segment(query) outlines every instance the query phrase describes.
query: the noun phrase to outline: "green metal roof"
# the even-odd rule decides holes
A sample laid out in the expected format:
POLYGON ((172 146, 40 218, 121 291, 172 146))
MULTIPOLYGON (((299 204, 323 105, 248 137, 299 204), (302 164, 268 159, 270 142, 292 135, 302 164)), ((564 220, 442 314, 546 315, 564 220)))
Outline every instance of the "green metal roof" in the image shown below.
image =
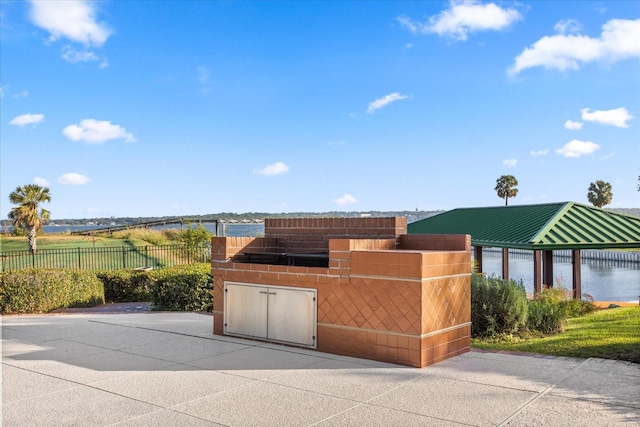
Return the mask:
POLYGON ((460 208, 449 211, 408 224, 408 234, 470 234, 472 246, 532 249, 530 250, 585 249, 640 248, 640 218, 614 213, 597 208, 572 202, 546 204, 492 207, 460 208))

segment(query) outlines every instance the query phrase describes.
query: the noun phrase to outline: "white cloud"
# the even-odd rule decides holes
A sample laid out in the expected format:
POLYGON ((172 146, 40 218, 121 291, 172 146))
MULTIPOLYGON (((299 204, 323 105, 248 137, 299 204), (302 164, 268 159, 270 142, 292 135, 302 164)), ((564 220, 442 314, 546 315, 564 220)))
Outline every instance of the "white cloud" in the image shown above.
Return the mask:
POLYGON ((95 54, 94 52, 86 50, 77 50, 68 45, 63 47, 62 52, 62 56, 66 61, 72 63, 89 62, 102 61, 99 68, 106 68, 108 65, 106 58, 102 57, 102 58, 95 54))
MULTIPOLYGON (((508 74, 513 76, 528 68, 540 66, 561 71, 572 69, 577 71, 581 63, 596 62, 612 63, 621 60, 632 57, 640 56, 640 19, 633 20, 613 19, 603 25, 600 37, 594 38, 577 33, 573 34, 560 33, 556 35, 543 37, 516 57, 514 63, 508 70, 508 74)), ((567 31, 566 25, 556 25, 556 30, 567 31)), ((575 24, 570 29, 575 30, 575 24)))
POLYGON ((445 10, 438 15, 430 17, 426 23, 416 22, 407 17, 402 16, 397 18, 401 25, 413 33, 433 33, 463 41, 467 39, 469 33, 492 30, 497 31, 506 29, 512 24, 522 18, 521 14, 515 9, 504 9, 494 3, 483 4, 476 0, 451 0, 449 9, 445 10))
POLYGON ((69 46, 65 46, 62 51, 62 57, 66 60, 71 63, 85 62, 92 61, 96 61, 99 59, 97 55, 90 51, 79 51, 74 49, 69 46))
POLYGON ((571 19, 562 20, 557 23, 554 27, 557 33, 561 34, 574 33, 579 33, 581 26, 578 21, 571 19))
POLYGON ((395 101, 407 99, 409 97, 406 95, 402 95, 397 92, 395 92, 378 99, 370 103, 367 110, 367 113, 372 113, 377 110, 395 101))
POLYGON ((507 166, 508 167, 514 167, 517 165, 518 161, 517 159, 507 159, 502 161, 503 165, 507 166))
POLYGON ((339 140, 341 141, 329 141, 328 144, 330 146, 341 145, 345 144, 345 141, 343 140, 339 140))
POLYGON ((92 144, 94 143, 99 144, 111 139, 122 139, 126 142, 135 142, 136 140, 132 134, 128 132, 121 126, 112 124, 108 121, 100 121, 93 119, 84 119, 77 125, 70 125, 64 128, 62 132, 68 138, 75 141, 84 141, 92 144))
POLYGON ((65 173, 58 178, 57 182, 61 184, 68 185, 83 185, 90 181, 90 178, 80 174, 76 173, 65 173))
POLYGON ((14 118, 9 122, 9 124, 18 126, 22 127, 29 124, 37 124, 44 120, 44 114, 36 114, 26 113, 28 114, 21 115, 14 118))
POLYGON ((276 162, 276 163, 268 165, 262 169, 258 170, 254 170, 254 173, 260 174, 266 176, 280 175, 289 171, 289 167, 285 163, 281 162, 276 162))
POLYGON ((541 150, 535 151, 530 151, 530 155, 534 157, 546 156, 549 152, 549 149, 545 149, 541 150))
POLYGON ((39 177, 35 177, 33 180, 33 184, 40 185, 38 186, 48 187, 49 185, 48 179, 47 181, 46 179, 39 177))
POLYGON ((601 123, 601 124, 614 126, 624 128, 628 127, 627 121, 632 120, 634 117, 629 114, 625 107, 609 110, 599 110, 591 112, 589 108, 581 109, 582 116, 582 120, 601 123))
POLYGON ((567 120, 564 125, 565 128, 569 130, 579 130, 583 127, 583 123, 569 120, 567 120))
POLYGON ((569 157, 576 158, 585 155, 591 154, 600 148, 600 146, 590 141, 583 141, 574 139, 567 143, 562 147, 555 150, 556 153, 561 155, 565 157, 569 157))
POLYGON ((334 201, 335 204, 341 205, 354 204, 358 202, 356 198, 351 195, 347 193, 345 193, 342 197, 335 200, 334 201))
POLYGON ((89 46, 101 46, 107 40, 111 33, 105 24, 96 20, 96 3, 82 0, 50 1, 40 1, 30 0, 29 18, 33 24, 49 32, 49 40, 54 41, 60 38, 65 38, 89 46))

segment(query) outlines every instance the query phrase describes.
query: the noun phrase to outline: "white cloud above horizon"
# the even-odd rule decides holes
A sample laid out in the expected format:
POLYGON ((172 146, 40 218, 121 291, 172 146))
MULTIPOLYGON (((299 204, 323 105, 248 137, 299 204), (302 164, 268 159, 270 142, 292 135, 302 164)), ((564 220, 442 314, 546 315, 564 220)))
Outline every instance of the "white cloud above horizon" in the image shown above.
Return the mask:
POLYGON ((556 153, 564 157, 575 158, 585 155, 591 154, 600 148, 600 146, 590 141, 583 141, 574 139, 570 141, 560 148, 555 150, 556 153))
POLYGON ((602 26, 602 32, 598 38, 594 38, 579 34, 579 24, 574 21, 568 26, 564 20, 554 26, 558 34, 543 37, 527 48, 515 58, 514 63, 506 72, 513 77, 526 69, 540 66, 549 69, 554 69, 559 71, 578 70, 581 64, 592 62, 612 63, 628 58, 640 56, 640 20, 611 19, 602 26), (564 32, 572 31, 568 34, 564 32))
POLYGON ((549 153, 549 149, 541 149, 543 150, 531 151, 530 150, 530 155, 534 157, 538 157, 545 156, 549 153))
POLYGON ((358 202, 358 200, 353 196, 350 194, 346 193, 341 197, 339 198, 334 200, 334 203, 341 205, 354 204, 358 202))
POLYGON ((276 162, 276 163, 268 165, 262 169, 254 170, 254 173, 259 174, 265 176, 273 176, 283 174, 289 171, 289 166, 282 162, 276 162))
POLYGON ((573 19, 568 19, 559 21, 555 24, 554 29, 557 33, 561 34, 574 33, 579 33, 582 26, 579 22, 573 19))
POLYGON ((83 185, 89 182, 90 178, 86 176, 76 173, 70 172, 72 173, 66 173, 60 176, 57 180, 58 183, 65 185, 83 185))
POLYGON ((507 167, 511 168, 516 166, 518 162, 518 160, 514 158, 510 159, 507 159, 503 160, 502 164, 507 167))
POLYGON ((569 130, 579 130, 583 127, 583 123, 581 122, 574 121, 570 120, 567 120, 564 125, 565 128, 569 130))
POLYGON ((48 187, 49 185, 49 181, 43 178, 35 176, 32 183, 43 187, 48 187))
POLYGON ((596 122, 604 125, 608 125, 623 128, 630 126, 626 123, 634 118, 624 107, 615 109, 609 110, 599 110, 591 112, 589 108, 581 109, 582 120, 592 122, 596 122))
POLYGON ((70 63, 91 62, 95 62, 100 61, 99 68, 105 68, 109 65, 106 57, 100 57, 92 51, 86 50, 77 50, 67 45, 62 48, 62 56, 66 61, 70 63))
POLYGON ((29 20, 35 25, 49 32, 49 41, 53 42, 62 38, 88 46, 102 46, 111 34, 110 29, 102 22, 96 21, 96 3, 83 0, 49 1, 40 1, 30 0, 29 20))
POLYGON ((409 95, 403 95, 398 92, 394 92, 383 97, 377 99, 369 104, 367 111, 367 113, 371 114, 375 112, 376 110, 380 109, 393 102, 409 98, 409 95))
POLYGON ((424 23, 415 21, 405 16, 397 17, 398 22, 410 32, 426 34, 431 33, 461 41, 467 40, 469 33, 484 31, 499 31, 507 29, 515 22, 523 18, 520 12, 513 8, 507 9, 501 7, 494 3, 482 3, 476 0, 450 0, 449 8, 436 15, 431 17, 424 23))
POLYGON ((65 39, 73 43, 79 43, 84 47, 80 50, 66 44, 61 51, 61 57, 69 63, 94 62, 99 62, 99 68, 103 69, 109 66, 105 56, 100 56, 87 48, 91 47, 99 48, 106 42, 112 32, 104 22, 99 22, 96 17, 98 10, 97 2, 82 0, 48 1, 29 0, 30 7, 28 15, 30 22, 49 33, 47 43, 52 43, 60 39, 65 39))
POLYGON ((34 114, 28 113, 26 114, 20 115, 13 118, 9 123, 9 124, 21 127, 31 124, 36 125, 44 120, 44 114, 34 114))
POLYGON ((124 128, 119 125, 112 124, 108 121, 101 121, 93 119, 84 119, 77 125, 70 125, 64 128, 62 132, 68 139, 75 141, 83 141, 92 144, 100 144, 112 139, 121 139, 127 142, 136 142, 135 137, 124 128))

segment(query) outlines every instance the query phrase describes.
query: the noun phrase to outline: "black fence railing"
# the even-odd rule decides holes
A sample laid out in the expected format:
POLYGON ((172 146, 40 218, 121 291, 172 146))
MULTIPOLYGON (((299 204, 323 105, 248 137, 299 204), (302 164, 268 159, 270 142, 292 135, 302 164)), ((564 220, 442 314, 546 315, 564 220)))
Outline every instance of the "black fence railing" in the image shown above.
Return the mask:
POLYGON ((34 254, 27 250, 0 253, 2 271, 11 271, 32 268, 100 270, 109 270, 143 268, 151 268, 155 269, 201 262, 210 262, 211 251, 210 244, 196 247, 188 247, 181 245, 139 246, 106 247, 100 248, 81 248, 37 250, 34 254))

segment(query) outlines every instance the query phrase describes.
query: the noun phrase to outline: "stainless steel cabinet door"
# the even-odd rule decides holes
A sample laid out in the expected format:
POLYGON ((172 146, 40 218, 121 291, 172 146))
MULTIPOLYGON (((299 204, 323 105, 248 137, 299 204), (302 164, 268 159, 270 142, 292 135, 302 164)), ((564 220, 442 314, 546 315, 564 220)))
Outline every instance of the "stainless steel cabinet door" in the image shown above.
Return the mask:
POLYGON ((313 289, 282 287, 254 284, 226 282, 224 289, 224 334, 257 338, 311 347, 316 348, 317 318, 317 306, 316 301, 317 291, 313 289))
POLYGON ((268 310, 268 339, 310 346, 315 346, 316 324, 316 304, 315 300, 316 294, 316 290, 310 290, 283 288, 269 287, 268 310))
POLYGON ((267 302, 268 294, 267 288, 253 285, 235 284, 225 284, 224 306, 224 311, 225 333, 262 338, 267 338, 267 312, 268 306, 267 302))

